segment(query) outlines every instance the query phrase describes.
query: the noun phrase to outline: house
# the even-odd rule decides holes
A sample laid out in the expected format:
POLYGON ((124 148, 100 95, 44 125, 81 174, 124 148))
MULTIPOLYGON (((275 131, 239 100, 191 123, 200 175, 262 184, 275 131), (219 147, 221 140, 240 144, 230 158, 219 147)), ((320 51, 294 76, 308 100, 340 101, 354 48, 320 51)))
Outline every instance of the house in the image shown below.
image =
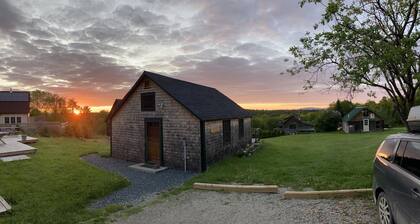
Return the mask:
POLYGON ((11 90, 9 91, 0 91, 0 126, 9 126, 14 125, 25 124, 29 122, 30 102, 30 93, 25 91, 15 91, 11 90))
POLYGON ((283 132, 287 134, 306 133, 310 133, 315 132, 315 129, 313 125, 305 122, 301 120, 298 116, 294 115, 290 115, 292 116, 288 116, 285 120, 279 122, 279 127, 283 132))
POLYGON ((145 71, 121 101, 116 101, 108 118, 110 126, 111 156, 115 158, 142 163, 156 167, 162 166, 197 171, 205 171, 208 165, 221 159, 226 155, 236 152, 251 142, 251 114, 242 108, 233 101, 214 88, 204 86, 145 71))
POLYGON ((355 108, 348 113, 348 114, 343 117, 342 122, 342 128, 345 133, 364 132, 383 131, 384 127, 384 120, 374 112, 369 109, 365 107, 355 107, 355 108))

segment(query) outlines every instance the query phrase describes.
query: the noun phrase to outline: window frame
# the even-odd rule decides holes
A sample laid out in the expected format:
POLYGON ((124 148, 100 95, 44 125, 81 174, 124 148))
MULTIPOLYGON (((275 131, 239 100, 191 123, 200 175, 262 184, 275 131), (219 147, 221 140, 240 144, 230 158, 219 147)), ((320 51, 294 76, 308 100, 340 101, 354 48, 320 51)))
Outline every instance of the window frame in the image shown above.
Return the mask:
POLYGON ((6 124, 10 124, 10 117, 4 117, 4 123, 6 124))
POLYGON ((17 124, 21 124, 22 122, 22 117, 18 116, 17 118, 16 116, 16 122, 17 124))
POLYGON ((231 144, 232 140, 231 139, 232 135, 231 134, 231 120, 223 120, 222 123, 223 143, 223 145, 227 145, 231 144))
MULTIPOLYGON (((156 97, 155 92, 148 92, 144 93, 141 93, 141 111, 144 112, 151 112, 156 111, 156 97), (147 107, 146 106, 144 103, 146 101, 145 98, 147 97, 153 97, 153 106, 147 107)), ((152 104, 151 102, 150 104, 152 104)))
POLYGON ((16 117, 13 117, 13 115, 10 119, 10 124, 16 124, 16 117))

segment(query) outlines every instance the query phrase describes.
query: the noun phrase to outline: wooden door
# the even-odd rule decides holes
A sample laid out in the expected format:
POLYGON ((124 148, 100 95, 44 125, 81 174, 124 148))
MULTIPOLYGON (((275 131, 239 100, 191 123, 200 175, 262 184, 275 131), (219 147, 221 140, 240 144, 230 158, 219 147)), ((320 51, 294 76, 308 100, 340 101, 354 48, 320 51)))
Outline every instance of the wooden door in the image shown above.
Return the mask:
POLYGON ((156 165, 160 165, 161 161, 161 127, 160 122, 146 122, 146 133, 147 131, 146 138, 146 145, 147 149, 146 154, 146 162, 152 164, 156 165))

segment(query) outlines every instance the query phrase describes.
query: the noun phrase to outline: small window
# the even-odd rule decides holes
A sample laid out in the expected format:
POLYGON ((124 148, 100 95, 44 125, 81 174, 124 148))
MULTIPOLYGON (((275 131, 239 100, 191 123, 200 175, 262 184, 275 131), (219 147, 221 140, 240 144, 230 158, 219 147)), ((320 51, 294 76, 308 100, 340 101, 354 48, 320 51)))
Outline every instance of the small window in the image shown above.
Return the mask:
POLYGON ((370 113, 370 119, 375 119, 375 114, 374 113, 370 113))
POLYGON ((141 96, 141 110, 144 111, 155 111, 155 93, 142 93, 141 96))
POLYGON ((240 139, 244 137, 244 121, 243 119, 239 119, 239 137, 240 139))
POLYGON ((151 87, 150 82, 151 81, 146 79, 144 82, 144 89, 150 89, 151 87))
POLYGON ((10 124, 10 118, 9 117, 5 117, 5 124, 10 124))
POLYGON ((16 122, 16 118, 15 117, 11 117, 11 124, 15 124, 16 122))
POLYGON ((364 125, 369 125, 369 120, 367 119, 364 120, 364 125))
POLYGON ((224 120, 223 123, 223 142, 226 146, 226 144, 230 144, 231 142, 231 129, 230 120, 224 120))
POLYGON ((389 161, 392 161, 395 148, 398 142, 398 140, 396 139, 388 139, 384 141, 383 141, 381 145, 378 150, 376 155, 389 161))
POLYGON ((420 143, 418 142, 408 142, 404 153, 404 157, 401 166, 405 169, 413 174, 419 178, 420 178, 420 143))
POLYGON ((22 123, 21 117, 16 117, 17 122, 18 124, 22 123))
POLYGON ((369 115, 369 111, 367 110, 363 110, 363 112, 362 112, 364 117, 368 117, 369 115))

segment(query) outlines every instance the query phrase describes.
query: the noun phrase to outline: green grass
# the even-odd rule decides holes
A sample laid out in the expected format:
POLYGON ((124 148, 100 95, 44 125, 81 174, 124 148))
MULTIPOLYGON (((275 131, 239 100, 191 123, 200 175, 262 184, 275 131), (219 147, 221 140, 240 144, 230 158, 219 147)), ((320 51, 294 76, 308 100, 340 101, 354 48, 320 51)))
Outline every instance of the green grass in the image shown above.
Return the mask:
POLYGON ((253 184, 257 183, 268 184, 275 184, 296 189, 300 189, 308 187, 319 190, 357 188, 366 188, 371 187, 372 171, 373 158, 377 148, 385 137, 390 134, 403 131, 403 129, 393 129, 384 132, 357 134, 328 133, 306 134, 280 137, 264 139, 262 146, 253 156, 244 158, 233 156, 214 165, 206 172, 192 179, 190 183, 195 182, 228 183, 236 183, 253 184))
POLYGON ((105 154, 109 151, 109 145, 104 138, 89 140, 82 140, 71 138, 41 138, 39 142, 34 145, 38 150, 31 160, 8 163, 0 163, 0 195, 12 204, 13 210, 8 214, 0 215, 0 223, 75 223, 88 220, 99 220, 105 215, 119 209, 115 206, 100 210, 90 210, 85 207, 93 200, 104 196, 115 190, 128 185, 128 181, 117 175, 97 169, 81 160, 79 156, 94 152, 105 154))

